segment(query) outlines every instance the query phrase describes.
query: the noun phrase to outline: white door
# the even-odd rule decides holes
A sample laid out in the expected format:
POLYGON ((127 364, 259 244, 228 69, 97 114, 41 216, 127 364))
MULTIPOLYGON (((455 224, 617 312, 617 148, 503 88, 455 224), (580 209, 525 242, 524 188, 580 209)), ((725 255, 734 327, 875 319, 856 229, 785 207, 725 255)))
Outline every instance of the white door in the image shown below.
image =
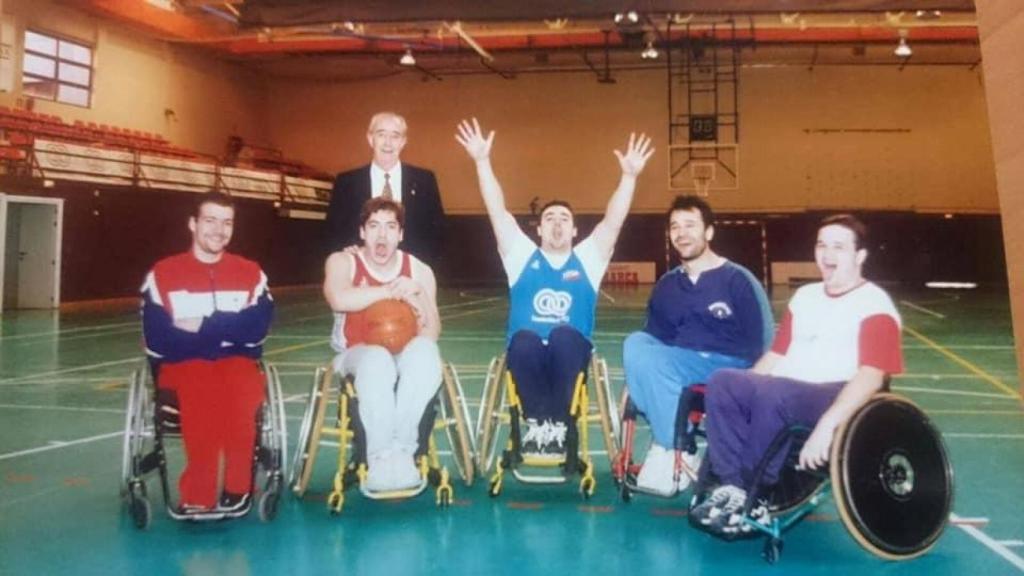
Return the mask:
POLYGON ((3 308, 34 309, 56 308, 59 304, 60 243, 63 200, 57 199, 16 196, 6 196, 5 234, 3 286, 3 308))

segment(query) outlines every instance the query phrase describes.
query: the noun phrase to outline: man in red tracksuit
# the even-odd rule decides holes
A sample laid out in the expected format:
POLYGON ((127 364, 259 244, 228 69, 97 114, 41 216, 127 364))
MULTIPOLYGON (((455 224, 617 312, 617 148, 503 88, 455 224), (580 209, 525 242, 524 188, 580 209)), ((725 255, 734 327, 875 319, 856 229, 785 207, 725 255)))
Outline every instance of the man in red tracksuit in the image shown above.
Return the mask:
POLYGON ((257 263, 224 251, 232 236, 235 211, 231 197, 210 191, 199 198, 194 215, 188 220, 193 242, 189 251, 160 260, 149 273, 142 288, 143 329, 147 354, 152 358, 159 387, 177 393, 187 463, 179 482, 179 511, 188 514, 214 513, 229 516, 244 514, 248 510, 251 489, 257 412, 265 397, 264 379, 257 364, 270 324, 273 305, 267 286, 267 279, 257 263), (223 465, 223 491, 217 488, 223 465))

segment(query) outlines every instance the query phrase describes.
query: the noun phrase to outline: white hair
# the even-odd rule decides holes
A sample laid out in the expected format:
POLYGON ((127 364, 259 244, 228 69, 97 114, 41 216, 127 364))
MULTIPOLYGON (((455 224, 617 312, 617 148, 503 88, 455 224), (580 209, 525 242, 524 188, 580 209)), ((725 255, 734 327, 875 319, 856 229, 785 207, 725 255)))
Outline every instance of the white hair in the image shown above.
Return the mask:
POLYGON ((400 132, 404 135, 407 130, 407 123, 403 116, 393 112, 386 111, 384 112, 380 112, 376 114, 371 118, 368 129, 368 133, 372 134, 377 125, 387 119, 394 119, 400 126, 400 132))

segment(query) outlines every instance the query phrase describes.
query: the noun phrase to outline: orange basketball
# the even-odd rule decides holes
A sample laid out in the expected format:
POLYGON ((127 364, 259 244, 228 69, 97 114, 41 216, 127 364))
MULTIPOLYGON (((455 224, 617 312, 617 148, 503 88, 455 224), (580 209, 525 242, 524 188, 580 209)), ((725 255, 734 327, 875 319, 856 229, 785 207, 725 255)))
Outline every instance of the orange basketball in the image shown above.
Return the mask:
POLYGON ((418 322, 412 307, 404 301, 395 299, 385 299, 377 302, 365 309, 366 335, 367 344, 384 346, 393 354, 399 353, 418 332, 418 322))

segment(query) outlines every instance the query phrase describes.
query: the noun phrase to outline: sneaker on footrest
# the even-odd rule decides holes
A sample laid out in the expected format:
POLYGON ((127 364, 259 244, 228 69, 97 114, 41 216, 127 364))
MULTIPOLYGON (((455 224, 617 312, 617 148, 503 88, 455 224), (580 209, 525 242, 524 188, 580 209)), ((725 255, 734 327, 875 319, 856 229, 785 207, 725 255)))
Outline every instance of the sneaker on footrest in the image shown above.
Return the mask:
POLYGON ((210 507, 202 505, 182 502, 177 505, 176 512, 178 514, 188 516, 193 516, 212 513, 216 511, 215 507, 210 507))
POLYGON ((742 509, 738 512, 731 514, 727 521, 722 524, 719 530, 720 533, 729 538, 735 538, 747 536, 756 536, 759 532, 754 524, 766 527, 769 526, 771 519, 769 513, 767 500, 759 500, 754 507, 745 515, 742 509))
POLYGON ((696 478, 702 461, 700 456, 682 450, 681 455, 683 466, 678 472, 678 476, 676 479, 676 491, 681 492, 686 490, 696 478))
POLYGON ((565 445, 568 427, 565 422, 554 422, 546 419, 545 424, 546 432, 541 448, 541 453, 549 457, 558 458, 565 456, 566 449, 565 445))
POLYGON ((676 491, 673 479, 674 469, 674 452, 658 444, 652 442, 648 450, 641 468, 636 479, 636 484, 638 488, 644 491, 666 496, 671 496, 676 491))
POLYGON ((723 485, 716 487, 703 502, 691 509, 689 513, 692 520, 712 530, 728 521, 729 516, 737 512, 742 512, 746 502, 746 491, 734 485, 723 485))
POLYGON ((248 511, 250 494, 246 493, 242 494, 236 494, 228 492, 224 492, 221 497, 216 510, 224 513, 229 516, 242 514, 248 511))
POLYGON ((525 419, 525 432, 522 434, 520 444, 522 455, 534 457, 541 455, 541 447, 547 434, 546 427, 547 423, 546 421, 542 424, 535 419, 531 418, 525 419))

